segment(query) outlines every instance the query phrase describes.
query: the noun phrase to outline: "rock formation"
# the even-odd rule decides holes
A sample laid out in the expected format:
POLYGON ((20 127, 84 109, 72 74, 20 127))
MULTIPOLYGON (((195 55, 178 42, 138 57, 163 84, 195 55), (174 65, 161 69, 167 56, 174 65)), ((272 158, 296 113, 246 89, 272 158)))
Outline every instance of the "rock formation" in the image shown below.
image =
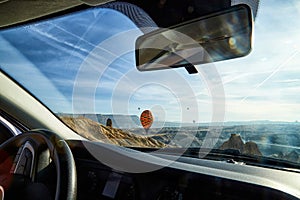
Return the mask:
POLYGON ((239 134, 231 134, 231 138, 230 136, 229 140, 225 141, 220 147, 221 150, 230 149, 235 149, 239 150, 242 154, 256 155, 260 156, 262 155, 256 143, 252 142, 247 142, 245 145, 241 138, 239 134))
POLYGON ((143 147, 162 148, 168 146, 161 142, 150 137, 139 135, 134 134, 128 131, 126 131, 109 126, 105 126, 90 119, 83 117, 68 117, 60 117, 62 121, 68 125, 72 129, 80 135, 90 140, 99 141, 116 145, 130 147, 143 147))

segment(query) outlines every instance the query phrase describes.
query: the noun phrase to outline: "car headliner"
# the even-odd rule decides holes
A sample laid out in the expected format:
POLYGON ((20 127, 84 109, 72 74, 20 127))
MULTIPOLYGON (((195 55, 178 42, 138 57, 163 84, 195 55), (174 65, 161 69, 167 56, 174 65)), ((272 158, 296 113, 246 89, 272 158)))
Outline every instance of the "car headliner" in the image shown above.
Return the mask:
MULTIPOLYGON (((47 17, 50 15, 55 15, 59 13, 71 12, 73 10, 79 9, 83 7, 100 5, 114 0, 0 0, 0 28, 8 27, 22 23, 28 22, 34 20, 47 17)), ((194 2, 197 2, 201 8, 198 12, 198 15, 203 15, 206 13, 217 11, 217 10, 229 7, 230 5, 244 3, 248 4, 252 8, 254 17, 256 16, 257 11, 259 3, 259 0, 209 0, 211 1, 203 0, 198 0, 194 2), (206 6, 200 6, 204 4, 206 6)), ((123 1, 135 4, 139 6, 145 10, 154 20, 160 27, 168 27, 158 22, 161 16, 154 16, 157 8, 151 11, 150 5, 154 4, 158 1, 136 0, 123 0, 123 1)), ((184 3, 186 1, 177 0, 173 0, 171 5, 173 10, 173 4, 175 9, 181 9, 181 3, 184 3)), ((169 9, 162 11, 165 12, 169 9)), ((170 13, 165 15, 168 16, 170 13)))
POLYGON ((4 27, 9 26, 39 18, 59 12, 70 9, 80 6, 89 5, 98 5, 112 1, 113 0, 82 0, 84 1, 76 0, 0 0, 0 27, 4 27))

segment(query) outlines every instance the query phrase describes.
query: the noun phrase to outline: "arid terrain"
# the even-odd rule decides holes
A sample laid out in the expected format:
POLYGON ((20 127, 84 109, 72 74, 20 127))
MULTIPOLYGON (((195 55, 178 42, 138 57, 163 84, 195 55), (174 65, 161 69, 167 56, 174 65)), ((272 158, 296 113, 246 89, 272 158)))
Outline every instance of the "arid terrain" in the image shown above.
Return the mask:
MULTIPOLYGON (((134 128, 120 128, 114 126, 117 124, 115 119, 112 120, 110 126, 105 126, 105 120, 114 116, 96 116, 96 120, 92 120, 91 116, 87 115, 78 115, 74 116, 66 115, 60 115, 61 120, 65 122, 72 129, 87 139, 95 141, 100 141, 111 144, 129 147, 159 148, 172 147, 200 147, 208 133, 208 125, 202 125, 198 126, 168 127, 158 128, 156 127, 152 128, 146 133, 143 128, 136 125, 137 121, 136 116, 117 116, 119 125, 123 122, 125 127, 135 124, 134 128)), ((289 123, 249 124, 229 125, 222 127, 222 131, 217 140, 217 143, 212 148, 227 149, 238 149, 241 153, 253 155, 263 155, 295 162, 300 162, 300 124, 295 123, 287 124, 289 123)))
POLYGON ((103 125, 92 120, 84 117, 78 117, 74 118, 65 116, 67 117, 61 117, 61 120, 64 122, 72 129, 82 136, 90 140, 96 141, 100 141, 108 143, 122 146, 133 147, 139 147, 158 148, 162 148, 167 146, 167 145, 159 141, 147 136, 138 135, 119 129, 103 125))

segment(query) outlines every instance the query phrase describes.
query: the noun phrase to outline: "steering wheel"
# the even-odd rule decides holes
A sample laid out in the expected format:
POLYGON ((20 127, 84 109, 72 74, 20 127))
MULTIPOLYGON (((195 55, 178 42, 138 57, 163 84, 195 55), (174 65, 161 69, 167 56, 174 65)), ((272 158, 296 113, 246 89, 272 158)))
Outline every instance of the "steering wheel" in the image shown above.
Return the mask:
MULTIPOLYGON (((61 138, 56 134, 50 131, 44 130, 34 130, 16 136, 8 140, 0 146, 0 166, 3 164, 7 168, 0 170, 0 187, 3 186, 6 196, 6 191, 8 191, 8 196, 11 193, 19 193, 19 188, 29 187, 32 185, 38 186, 30 189, 28 191, 33 194, 41 194, 43 199, 44 199, 46 193, 51 191, 46 189, 45 185, 39 185, 36 180, 35 176, 38 170, 39 163, 41 159, 41 152, 47 150, 49 158, 47 160, 54 163, 56 171, 56 183, 55 200, 76 199, 77 191, 77 179, 75 162, 71 151, 66 141, 61 138), (6 160, 11 160, 10 164, 5 164, 6 160)), ((41 199, 41 197, 30 197, 31 199, 36 198, 41 199)), ((50 195, 54 197, 54 194, 50 195)), ((49 198, 48 194, 47 198, 49 198)))

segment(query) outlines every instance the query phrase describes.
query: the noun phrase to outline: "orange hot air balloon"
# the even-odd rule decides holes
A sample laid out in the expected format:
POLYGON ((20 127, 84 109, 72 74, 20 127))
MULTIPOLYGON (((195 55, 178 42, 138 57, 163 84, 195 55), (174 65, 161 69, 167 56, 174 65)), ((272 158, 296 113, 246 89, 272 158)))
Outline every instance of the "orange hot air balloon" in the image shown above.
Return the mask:
POLYGON ((147 131, 151 126, 153 122, 153 118, 152 114, 150 110, 145 110, 141 113, 140 118, 140 120, 142 125, 146 131, 147 133, 147 131))

